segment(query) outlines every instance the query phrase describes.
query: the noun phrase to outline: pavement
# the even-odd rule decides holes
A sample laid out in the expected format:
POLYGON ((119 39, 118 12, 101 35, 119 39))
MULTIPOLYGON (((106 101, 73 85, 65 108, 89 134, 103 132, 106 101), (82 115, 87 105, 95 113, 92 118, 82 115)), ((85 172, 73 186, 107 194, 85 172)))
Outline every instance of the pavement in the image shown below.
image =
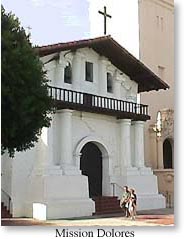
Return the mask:
POLYGON ((123 214, 120 214, 96 215, 88 217, 73 218, 54 220, 50 220, 42 221, 30 218, 15 218, 1 219, 1 225, 4 226, 60 226, 83 226, 112 226, 110 227, 119 226, 174 226, 174 209, 172 208, 166 208, 168 209, 147 210, 138 212, 135 220, 131 220, 130 218, 126 218, 121 215, 123 214))

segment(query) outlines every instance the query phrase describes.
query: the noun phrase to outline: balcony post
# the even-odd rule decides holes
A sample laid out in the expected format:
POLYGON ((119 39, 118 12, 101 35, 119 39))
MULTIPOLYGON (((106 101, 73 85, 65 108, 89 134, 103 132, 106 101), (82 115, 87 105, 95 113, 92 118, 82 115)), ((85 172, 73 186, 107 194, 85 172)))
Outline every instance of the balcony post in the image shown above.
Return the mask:
POLYGON ((135 166, 138 168, 143 168, 144 166, 144 122, 142 121, 135 121, 134 126, 135 132, 134 130, 135 147, 135 166))

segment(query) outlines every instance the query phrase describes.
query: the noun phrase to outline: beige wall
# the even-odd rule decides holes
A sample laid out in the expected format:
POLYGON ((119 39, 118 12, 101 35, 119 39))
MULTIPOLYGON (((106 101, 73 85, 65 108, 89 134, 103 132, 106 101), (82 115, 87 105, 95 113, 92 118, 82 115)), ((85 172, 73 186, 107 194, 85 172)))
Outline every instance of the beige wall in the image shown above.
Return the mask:
POLYGON ((162 193, 166 198, 166 206, 169 207, 173 207, 174 205, 174 170, 172 169, 163 170, 159 169, 160 170, 154 170, 154 174, 157 176, 158 182, 158 189, 159 193, 162 193))
POLYGON ((148 129, 150 124, 155 124, 157 112, 161 109, 166 108, 174 109, 174 0, 139 0, 139 20, 140 54, 140 59, 158 75, 165 81, 170 85, 170 89, 165 91, 163 90, 159 91, 149 92, 141 94, 141 103, 149 105, 149 111, 151 118, 151 120, 147 122, 145 130, 145 157, 147 165, 152 166, 152 158, 150 146, 149 132, 148 129))

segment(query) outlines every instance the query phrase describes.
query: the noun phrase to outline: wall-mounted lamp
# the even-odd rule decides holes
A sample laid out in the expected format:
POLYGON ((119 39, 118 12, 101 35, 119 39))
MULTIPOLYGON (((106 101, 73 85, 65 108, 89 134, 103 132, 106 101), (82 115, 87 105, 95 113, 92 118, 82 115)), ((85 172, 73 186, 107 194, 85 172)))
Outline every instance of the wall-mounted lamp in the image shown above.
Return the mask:
POLYGON ((155 126, 152 128, 155 133, 156 133, 157 137, 161 137, 162 127, 162 122, 161 113, 162 112, 158 111, 157 116, 157 118, 155 126))

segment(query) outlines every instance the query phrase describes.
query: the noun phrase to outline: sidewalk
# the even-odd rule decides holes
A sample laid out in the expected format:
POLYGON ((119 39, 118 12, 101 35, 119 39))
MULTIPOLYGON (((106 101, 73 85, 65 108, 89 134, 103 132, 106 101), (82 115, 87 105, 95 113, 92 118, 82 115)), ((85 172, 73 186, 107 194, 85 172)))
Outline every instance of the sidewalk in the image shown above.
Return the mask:
POLYGON ((128 218, 122 217, 122 214, 113 214, 93 216, 90 217, 72 218, 56 220, 51 220, 41 221, 29 218, 20 218, 2 219, 1 221, 1 225, 4 226, 112 226, 110 227, 117 226, 174 226, 174 212, 173 208, 169 209, 165 209, 149 210, 143 211, 139 211, 135 221, 128 218))

